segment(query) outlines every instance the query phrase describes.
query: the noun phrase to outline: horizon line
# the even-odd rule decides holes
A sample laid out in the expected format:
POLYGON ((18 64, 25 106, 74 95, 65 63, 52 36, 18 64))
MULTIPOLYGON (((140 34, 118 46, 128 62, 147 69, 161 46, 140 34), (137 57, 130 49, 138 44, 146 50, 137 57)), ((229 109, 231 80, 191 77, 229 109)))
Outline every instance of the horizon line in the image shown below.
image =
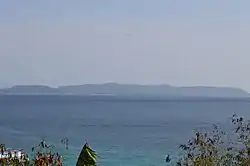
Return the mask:
POLYGON ((196 87, 213 88, 227 88, 240 89, 247 92, 249 92, 245 90, 245 89, 237 87, 231 86, 213 85, 214 86, 208 85, 186 85, 182 86, 172 85, 165 83, 155 84, 151 84, 133 83, 126 83, 109 82, 105 82, 101 83, 95 83, 71 84, 62 85, 54 86, 46 84, 17 84, 11 85, 1 88, 0 89, 7 89, 12 88, 18 86, 42 86, 52 88, 59 88, 69 86, 76 86, 93 85, 120 85, 143 86, 167 86, 175 88, 192 88, 196 87))

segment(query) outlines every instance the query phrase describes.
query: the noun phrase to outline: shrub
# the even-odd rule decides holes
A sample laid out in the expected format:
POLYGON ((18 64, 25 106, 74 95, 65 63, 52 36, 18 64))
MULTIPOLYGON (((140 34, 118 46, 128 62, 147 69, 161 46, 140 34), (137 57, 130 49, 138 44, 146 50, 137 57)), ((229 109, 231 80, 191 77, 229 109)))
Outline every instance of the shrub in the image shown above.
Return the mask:
POLYGON ((96 152, 90 148, 90 147, 87 142, 83 147, 79 155, 76 166, 96 166, 96 152))
POLYGON ((46 144, 44 140, 42 140, 39 144, 33 147, 32 146, 32 151, 34 154, 34 158, 29 158, 29 156, 27 154, 23 153, 21 158, 18 158, 16 154, 13 156, 11 155, 11 151, 6 149, 5 147, 5 143, 0 145, 1 153, 2 154, 5 152, 9 152, 8 157, 0 159, 0 165, 13 166, 49 166, 47 165, 54 166, 61 166, 63 165, 62 156, 57 152, 53 152, 53 150, 55 147, 56 146, 46 144))
POLYGON ((222 131, 218 126, 214 125, 212 133, 204 132, 197 132, 194 138, 190 139, 187 144, 180 145, 180 147, 183 151, 184 155, 180 157, 180 158, 176 165, 179 166, 250 166, 250 120, 245 120, 241 117, 238 117, 234 114, 232 118, 232 123, 234 127, 232 135, 230 135, 222 131))

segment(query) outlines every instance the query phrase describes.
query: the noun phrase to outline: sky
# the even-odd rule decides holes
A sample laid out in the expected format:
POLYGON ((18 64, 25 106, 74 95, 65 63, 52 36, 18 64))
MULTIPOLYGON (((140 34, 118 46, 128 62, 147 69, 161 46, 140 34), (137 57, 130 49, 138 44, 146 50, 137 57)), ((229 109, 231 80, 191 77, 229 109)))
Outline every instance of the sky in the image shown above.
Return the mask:
POLYGON ((168 84, 176 86, 226 86, 242 88, 250 92, 250 49, 249 45, 250 33, 250 0, 211 0, 207 1, 195 0, 74 0, 44 0, 40 1, 28 0, 8 0, 0 2, 0 87, 21 84, 36 84, 54 86, 83 84, 92 83, 105 83, 110 82, 140 84, 168 84))

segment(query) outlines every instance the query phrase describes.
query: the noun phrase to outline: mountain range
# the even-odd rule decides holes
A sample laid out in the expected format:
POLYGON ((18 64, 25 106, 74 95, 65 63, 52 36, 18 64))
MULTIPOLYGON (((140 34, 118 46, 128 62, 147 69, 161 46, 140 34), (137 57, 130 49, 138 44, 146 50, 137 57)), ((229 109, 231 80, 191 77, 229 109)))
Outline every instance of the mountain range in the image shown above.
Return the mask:
POLYGON ((78 85, 62 86, 54 88, 48 86, 38 85, 18 85, 8 88, 0 89, 0 95, 82 95, 86 96, 93 95, 102 95, 123 96, 142 96, 175 97, 250 97, 249 93, 241 89, 229 87, 207 87, 203 86, 185 87, 178 87, 167 85, 145 85, 127 84, 107 83, 105 84, 92 84, 78 85))

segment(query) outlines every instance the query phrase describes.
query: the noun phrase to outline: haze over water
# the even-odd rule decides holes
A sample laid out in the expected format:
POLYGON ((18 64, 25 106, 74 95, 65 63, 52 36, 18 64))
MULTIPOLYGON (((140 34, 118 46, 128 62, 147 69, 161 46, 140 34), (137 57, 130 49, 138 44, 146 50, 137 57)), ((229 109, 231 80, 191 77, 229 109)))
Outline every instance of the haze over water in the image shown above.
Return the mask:
MULTIPOLYGON (((188 86, 232 87, 250 91, 249 63, 250 59, 249 39, 250 35, 250 0, 232 0, 221 1, 215 0, 204 1, 192 0, 185 1, 167 0, 54 0, 31 1, 27 0, 6 0, 0 2, 0 132, 0 141, 6 143, 10 147, 24 147, 27 151, 36 143, 44 139, 57 146, 66 158, 66 165, 75 165, 77 156, 83 144, 87 141, 98 153, 99 166, 166 166, 165 160, 166 154, 171 154, 173 161, 178 154, 178 144, 187 142, 192 134, 192 130, 206 128, 215 123, 219 123, 226 128, 230 128, 229 119, 234 113, 250 119, 250 99, 210 100, 202 99, 170 99, 166 100, 122 99, 103 97, 43 96, 8 96, 1 88, 10 87, 16 85, 41 85, 55 87, 66 85, 101 84, 111 82, 122 84, 130 84, 188 86), (65 150, 59 141, 65 136, 69 138, 69 150, 65 150)), ((218 97, 218 90, 209 88, 207 94, 218 97)), ((143 89, 139 94, 146 94, 143 89)))
POLYGON ((140 84, 167 84, 175 86, 226 86, 244 89, 250 91, 250 80, 248 75, 249 67, 249 29, 250 25, 249 10, 250 1, 246 0, 238 1, 233 0, 221 1, 215 0, 203 1, 191 0, 187 1, 163 0, 90 0, 76 0, 72 1, 64 0, 45 0, 41 1, 19 0, 0 1, 0 88, 9 85, 45 85, 54 86, 104 83, 109 82, 140 84))

